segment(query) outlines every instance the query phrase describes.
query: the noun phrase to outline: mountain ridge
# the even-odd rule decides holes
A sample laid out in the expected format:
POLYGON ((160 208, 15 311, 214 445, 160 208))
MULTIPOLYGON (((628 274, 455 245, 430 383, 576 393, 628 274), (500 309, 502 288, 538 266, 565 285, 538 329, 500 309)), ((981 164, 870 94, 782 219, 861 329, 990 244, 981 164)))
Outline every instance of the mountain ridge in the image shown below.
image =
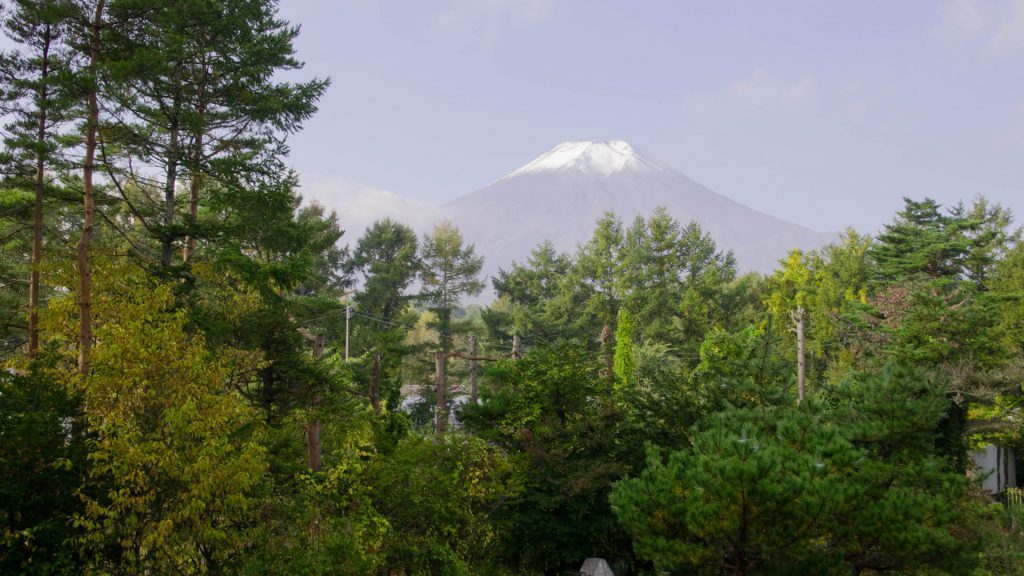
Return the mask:
POLYGON ((712 236, 719 248, 734 250, 740 270, 768 272, 793 248, 815 249, 834 239, 837 235, 818 232, 753 209, 709 189, 674 168, 649 158, 627 142, 621 140, 565 141, 488 185, 441 206, 442 214, 458 226, 467 240, 476 244, 477 252, 485 256, 485 272, 492 275, 514 262, 525 262, 533 248, 548 239, 559 251, 570 252, 590 238, 595 224, 607 211, 613 212, 628 225, 635 216, 648 216, 658 207, 663 207, 674 218, 685 224, 693 220, 712 236))

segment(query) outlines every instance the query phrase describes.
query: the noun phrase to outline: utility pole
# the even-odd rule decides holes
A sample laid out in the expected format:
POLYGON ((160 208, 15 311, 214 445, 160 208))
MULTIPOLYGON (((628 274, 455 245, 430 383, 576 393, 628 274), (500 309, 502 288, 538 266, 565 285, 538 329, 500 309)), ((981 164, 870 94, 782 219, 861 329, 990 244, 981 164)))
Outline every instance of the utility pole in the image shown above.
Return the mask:
POLYGON ((470 402, 476 405, 478 397, 478 384, 479 366, 477 357, 478 353, 478 337, 473 333, 469 338, 469 353, 471 357, 469 370, 470 382, 470 402))
POLYGON ((791 318, 795 325, 795 329, 797 337, 797 361, 798 383, 798 404, 802 403, 805 397, 805 339, 804 328, 805 310, 801 305, 796 310, 790 312, 791 318))

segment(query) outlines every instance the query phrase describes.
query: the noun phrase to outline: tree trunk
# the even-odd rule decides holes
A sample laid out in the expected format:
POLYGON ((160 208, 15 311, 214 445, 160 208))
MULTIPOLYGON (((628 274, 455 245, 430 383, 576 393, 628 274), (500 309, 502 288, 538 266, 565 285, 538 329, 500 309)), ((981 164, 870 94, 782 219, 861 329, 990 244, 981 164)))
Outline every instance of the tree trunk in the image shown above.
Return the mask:
POLYGON ((446 365, 447 355, 442 352, 437 352, 435 356, 436 390, 435 431, 436 435, 443 435, 446 430, 447 421, 446 386, 446 365))
POLYGON ((604 378, 611 378, 614 373, 614 359, 613 336, 609 325, 605 323, 599 336, 600 344, 600 354, 601 364, 599 372, 599 377, 604 378))
POLYGON ((381 354, 374 355, 370 373, 369 384, 369 392, 371 404, 378 417, 381 413, 381 404, 380 389, 382 374, 381 354))
POLYGON ((798 307, 796 311, 791 313, 791 317, 795 325, 797 340, 797 361, 798 383, 798 404, 802 403, 805 397, 805 385, 806 381, 805 374, 805 340, 804 327, 805 311, 803 307, 798 307))
POLYGON ((40 268, 42 253, 42 217, 45 176, 45 155, 43 147, 46 141, 46 125, 48 101, 48 92, 47 85, 49 70, 49 53, 51 41, 51 27, 48 23, 44 28, 39 92, 36 164, 33 217, 32 263, 31 267, 29 289, 28 357, 30 359, 35 355, 39 348, 38 318, 39 312, 40 268))
MULTIPOLYGON (((322 463, 322 457, 321 432, 322 424, 318 417, 314 417, 308 423, 306 429, 307 453, 307 459, 309 468, 315 472, 321 471, 322 463)), ((316 359, 322 358, 325 344, 325 338, 323 334, 317 334, 313 341, 313 357, 316 359)), ((320 392, 318 391, 314 393, 312 400, 312 406, 314 411, 318 409, 322 399, 320 392)))
MULTIPOLYGON (((178 125, 180 109, 180 94, 175 94, 170 123, 170 139, 168 151, 164 193, 163 236, 161 243, 161 265, 166 268, 171 265, 173 250, 174 237, 173 231, 175 212, 175 191, 178 165, 180 129, 178 125)), ((174 88, 180 91, 180 85, 174 88)))
POLYGON ((202 181, 202 172, 201 167, 203 156, 206 103, 204 99, 206 82, 209 76, 209 68, 204 66, 203 79, 203 84, 200 88, 199 102, 197 106, 197 112, 200 128, 195 136, 195 140, 192 161, 189 201, 188 224, 190 228, 185 240, 182 250, 182 260, 185 265, 189 264, 195 250, 195 238, 193 233, 198 214, 199 198, 202 181))
POLYGON ((478 398, 478 388, 479 366, 477 358, 478 352, 478 339, 475 334, 470 336, 470 348, 469 353, 471 357, 469 370, 470 384, 470 402, 476 405, 478 398))
POLYGON ((521 343, 520 337, 517 335, 513 335, 513 343, 512 358, 517 359, 522 358, 521 343))
POLYGON ((79 276, 79 309, 80 313, 78 363, 79 373, 84 376, 89 373, 92 334, 91 323, 91 271, 89 259, 89 252, 95 219, 93 184, 99 115, 98 108, 98 69, 100 57, 100 36, 105 0, 98 0, 91 28, 89 68, 92 76, 90 89, 87 95, 88 115, 86 129, 86 145, 83 169, 83 225, 77 249, 77 260, 79 276))

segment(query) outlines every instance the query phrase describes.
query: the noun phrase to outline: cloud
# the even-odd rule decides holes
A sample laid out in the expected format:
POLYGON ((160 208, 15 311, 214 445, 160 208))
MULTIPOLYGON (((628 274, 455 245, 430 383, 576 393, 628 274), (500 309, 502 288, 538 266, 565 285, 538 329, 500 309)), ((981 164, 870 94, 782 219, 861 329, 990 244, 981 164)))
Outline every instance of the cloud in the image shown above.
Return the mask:
POLYGON ((986 16, 984 6, 977 0, 950 0, 943 8, 942 18, 940 28, 946 33, 956 37, 971 37, 980 33, 986 26, 986 16))
POLYGON ((998 53, 1015 53, 1024 51, 1024 0, 948 0, 943 8, 940 20, 939 29, 943 34, 958 41, 973 40, 980 41, 991 50, 998 53))
POLYGON ((814 79, 809 76, 804 76, 797 80, 790 82, 763 70, 757 70, 748 77, 729 84, 729 93, 734 99, 757 104, 768 102, 776 102, 795 103, 806 102, 817 98, 817 90, 815 86, 814 79))
POLYGON ((447 0, 445 8, 436 13, 431 20, 432 26, 437 33, 447 36, 456 35, 469 38, 473 42, 491 46, 497 39, 502 29, 510 25, 533 24, 545 21, 553 11, 555 0, 447 0))
POLYGON ((748 76, 731 82, 720 92, 711 97, 718 102, 724 100, 734 107, 753 110, 762 110, 768 108, 817 107, 819 100, 817 84, 813 77, 806 75, 796 79, 788 80, 760 68, 748 76))
POLYGON ((1008 2, 999 24, 996 28, 991 40, 992 48, 1003 51, 1019 51, 1024 49, 1024 0, 1014 0, 1008 2))
POLYGON ((341 226, 345 231, 344 242, 353 246, 368 227, 378 220, 388 217, 408 225, 421 234, 429 230, 440 217, 439 207, 432 203, 400 196, 392 192, 340 179, 332 179, 303 185, 302 192, 305 203, 315 201, 338 214, 341 226))

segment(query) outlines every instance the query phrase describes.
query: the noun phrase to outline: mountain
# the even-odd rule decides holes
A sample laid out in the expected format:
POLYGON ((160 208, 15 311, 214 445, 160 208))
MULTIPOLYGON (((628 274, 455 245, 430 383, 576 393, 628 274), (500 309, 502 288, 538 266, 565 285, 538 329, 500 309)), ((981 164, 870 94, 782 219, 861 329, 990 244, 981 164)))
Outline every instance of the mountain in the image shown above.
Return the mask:
POLYGON ((533 248, 547 238, 561 251, 574 251, 576 246, 590 239, 595 223, 606 211, 614 211, 628 226, 636 215, 649 216, 657 206, 665 207, 670 215, 684 224, 693 219, 710 233, 720 248, 734 250, 741 271, 771 271, 792 248, 815 249, 835 238, 757 211, 712 191, 683 174, 644 155, 625 141, 576 141, 563 143, 486 187, 444 205, 441 212, 459 227, 467 240, 476 244, 477 252, 486 258, 485 273, 495 274, 498 268, 507 268, 512 261, 525 262, 533 248))

